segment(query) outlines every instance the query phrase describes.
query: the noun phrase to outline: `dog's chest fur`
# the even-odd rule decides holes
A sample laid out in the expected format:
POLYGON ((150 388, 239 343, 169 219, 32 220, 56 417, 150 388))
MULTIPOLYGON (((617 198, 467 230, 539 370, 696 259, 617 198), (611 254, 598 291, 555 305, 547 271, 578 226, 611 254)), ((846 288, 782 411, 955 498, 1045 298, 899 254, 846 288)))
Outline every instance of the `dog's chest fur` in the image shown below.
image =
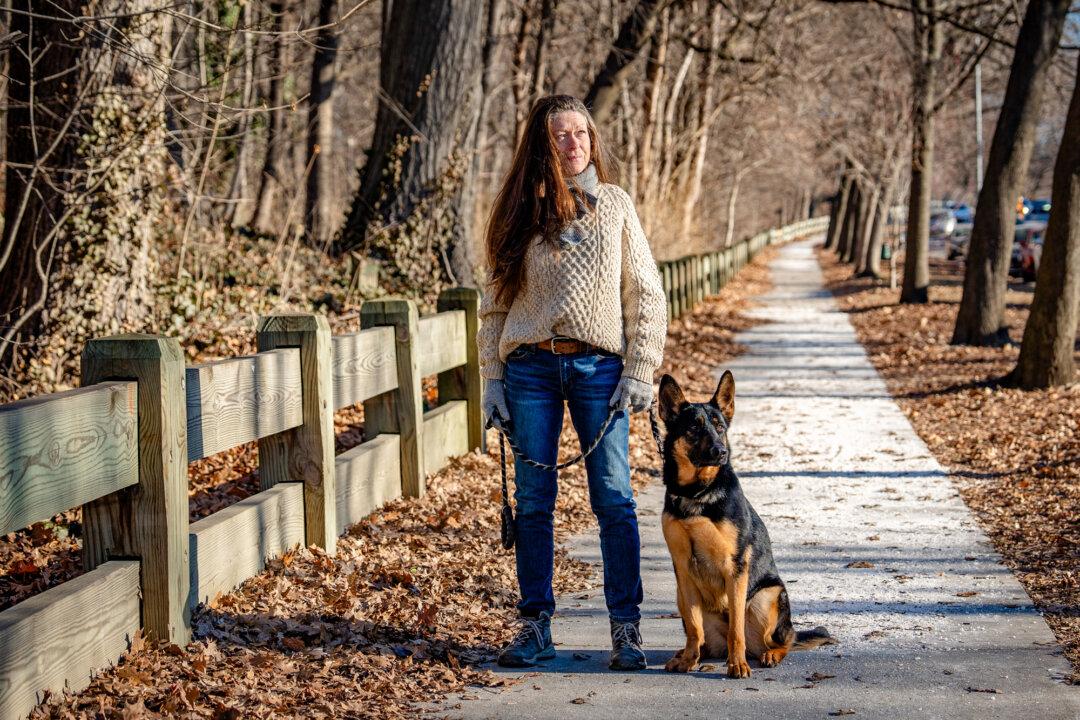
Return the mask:
POLYGON ((726 578, 736 575, 737 568, 746 564, 737 558, 739 533, 735 525, 729 520, 724 519, 717 521, 701 516, 678 518, 669 513, 664 513, 662 520, 663 532, 673 559, 677 562, 684 562, 708 609, 722 610, 727 608, 726 578))

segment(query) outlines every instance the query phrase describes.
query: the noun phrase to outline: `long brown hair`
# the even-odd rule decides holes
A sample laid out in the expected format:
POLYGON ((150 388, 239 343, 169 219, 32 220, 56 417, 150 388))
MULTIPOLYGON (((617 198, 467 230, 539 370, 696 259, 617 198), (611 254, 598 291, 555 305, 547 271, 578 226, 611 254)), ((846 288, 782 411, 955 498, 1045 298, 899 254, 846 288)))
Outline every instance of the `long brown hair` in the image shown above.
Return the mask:
POLYGON ((493 205, 486 229, 486 254, 492 286, 497 301, 509 304, 524 284, 524 258, 530 242, 539 233, 541 240, 555 244, 561 230, 575 218, 577 210, 573 193, 568 187, 555 139, 551 133, 550 122, 556 113, 575 110, 585 118, 590 139, 590 162, 595 165, 599 182, 609 182, 607 160, 593 118, 583 103, 571 95, 551 95, 539 98, 531 108, 524 132, 515 150, 511 165, 493 205))

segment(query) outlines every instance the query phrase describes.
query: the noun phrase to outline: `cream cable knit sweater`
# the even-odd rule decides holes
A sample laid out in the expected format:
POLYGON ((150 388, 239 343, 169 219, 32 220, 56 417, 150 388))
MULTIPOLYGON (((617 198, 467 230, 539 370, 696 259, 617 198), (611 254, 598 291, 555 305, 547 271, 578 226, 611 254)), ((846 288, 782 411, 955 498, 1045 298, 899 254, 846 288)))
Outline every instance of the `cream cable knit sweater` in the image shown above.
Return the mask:
POLYGON ((595 211, 581 215, 571 226, 574 241, 553 249, 535 235, 525 255, 526 284, 509 306, 494 303, 494 290, 486 286, 479 308, 480 325, 478 336, 481 376, 491 379, 503 379, 507 355, 520 344, 538 342, 556 335, 579 339, 622 356, 624 363, 623 375, 651 384, 663 357, 667 326, 666 300, 658 270, 630 196, 615 184, 597 183, 595 211))

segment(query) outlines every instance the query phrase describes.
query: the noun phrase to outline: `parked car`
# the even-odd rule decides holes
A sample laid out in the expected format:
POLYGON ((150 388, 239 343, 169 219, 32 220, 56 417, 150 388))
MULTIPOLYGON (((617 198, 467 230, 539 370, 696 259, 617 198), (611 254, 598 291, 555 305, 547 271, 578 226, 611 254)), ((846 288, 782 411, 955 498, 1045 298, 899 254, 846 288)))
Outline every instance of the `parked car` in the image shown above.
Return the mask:
POLYGON ((942 206, 931 210, 929 226, 929 251, 931 257, 947 257, 949 253, 949 240, 956 227, 956 218, 952 211, 942 206))
POLYGON ((943 239, 952 234, 956 227, 957 221, 956 217, 952 210, 947 208, 940 208, 932 211, 930 216, 929 233, 932 238, 936 238, 943 239))
POLYGON ((1035 199, 1030 201, 1030 208, 1025 218, 1025 222, 1040 222, 1045 225, 1048 221, 1051 207, 1051 202, 1047 199, 1035 199))
POLYGON ((973 223, 973 210, 969 205, 961 203, 950 208, 954 214, 958 225, 969 225, 973 223))

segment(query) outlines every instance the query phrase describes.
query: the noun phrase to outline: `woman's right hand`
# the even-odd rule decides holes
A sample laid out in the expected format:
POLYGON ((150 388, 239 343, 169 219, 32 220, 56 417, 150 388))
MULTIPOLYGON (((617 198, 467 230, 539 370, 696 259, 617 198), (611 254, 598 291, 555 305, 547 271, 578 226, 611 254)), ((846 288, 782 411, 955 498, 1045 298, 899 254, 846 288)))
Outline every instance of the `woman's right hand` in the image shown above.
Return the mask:
POLYGON ((485 379, 485 384, 482 401, 482 413, 484 417, 484 428, 494 425, 501 427, 509 420, 509 411, 506 403, 504 381, 500 379, 485 379))

